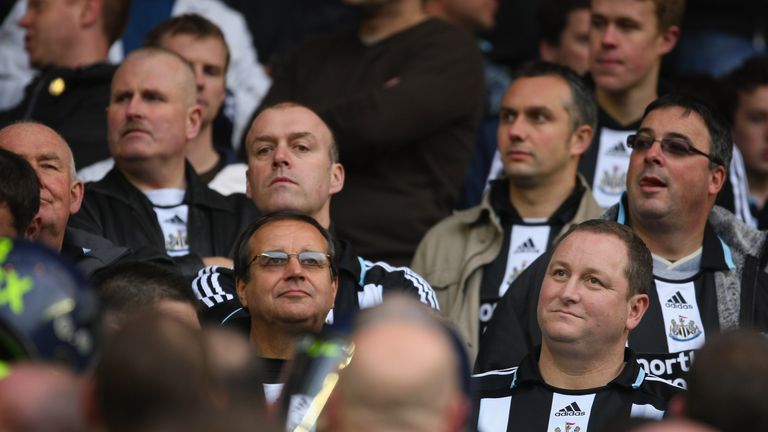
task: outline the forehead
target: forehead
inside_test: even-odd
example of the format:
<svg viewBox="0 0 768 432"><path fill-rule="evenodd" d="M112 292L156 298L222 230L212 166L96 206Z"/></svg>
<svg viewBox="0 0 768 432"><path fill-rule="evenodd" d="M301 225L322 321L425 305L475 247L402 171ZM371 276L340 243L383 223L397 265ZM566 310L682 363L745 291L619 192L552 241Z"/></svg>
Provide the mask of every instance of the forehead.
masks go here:
<svg viewBox="0 0 768 432"><path fill-rule="evenodd" d="M650 112L642 121L640 128L653 132L658 137L673 133L684 135L699 146L705 146L708 148L710 139L707 127L702 117L698 114L692 111L688 111L680 107L673 106L656 109Z"/></svg>
<svg viewBox="0 0 768 432"><path fill-rule="evenodd" d="M529 77L524 77L514 80L505 93L503 100L503 105L516 104L527 105L546 106L552 109L559 109L564 110L571 97L570 89L564 80L558 76L548 75L547 76Z"/></svg>
<svg viewBox="0 0 768 432"><path fill-rule="evenodd" d="M181 95L190 90L194 93L194 78L191 71L182 61L171 54L163 53L156 53L148 55L141 55L130 57L117 69L112 81L112 92L128 90L155 90L165 93Z"/></svg>
<svg viewBox="0 0 768 432"><path fill-rule="evenodd" d="M65 141L57 134L45 126L33 124L23 124L10 126L0 132L0 147L21 155L29 159L36 159L42 156L54 156L54 155L66 163L70 161L70 153L69 148Z"/></svg>
<svg viewBox="0 0 768 432"><path fill-rule="evenodd" d="M182 34L170 34L166 35L161 39L160 44L162 47L175 52L190 61L204 61L208 63L214 63L223 66L226 61L226 46L224 41L217 37L213 36L200 37L195 35L180 33Z"/></svg>
<svg viewBox="0 0 768 432"><path fill-rule="evenodd" d="M276 108L268 109L263 112L255 119L250 132L255 136L262 135L271 135L278 136L292 134L300 132L308 132L325 142L330 143L331 134L329 129L321 119L311 111L303 107L288 107L284 108Z"/></svg>
<svg viewBox="0 0 768 432"><path fill-rule="evenodd" d="M252 236L249 243L250 244L252 253L260 253L266 250L283 250L290 253L298 252L304 250L327 251L328 247L325 239L315 227L305 222L294 220L279 220L277 221L268 223L260 227Z"/></svg>
<svg viewBox="0 0 768 432"><path fill-rule="evenodd" d="M571 234L562 241L552 255L552 261L562 261L577 266L587 266L608 273L623 272L628 260L627 253L627 247L624 242L614 235L605 233L598 233L586 231L578 231Z"/></svg>
<svg viewBox="0 0 768 432"><path fill-rule="evenodd" d="M592 14L601 16L612 19L626 18L635 20L645 24L655 24L657 20L655 4L652 0L592 0L591 5Z"/></svg>

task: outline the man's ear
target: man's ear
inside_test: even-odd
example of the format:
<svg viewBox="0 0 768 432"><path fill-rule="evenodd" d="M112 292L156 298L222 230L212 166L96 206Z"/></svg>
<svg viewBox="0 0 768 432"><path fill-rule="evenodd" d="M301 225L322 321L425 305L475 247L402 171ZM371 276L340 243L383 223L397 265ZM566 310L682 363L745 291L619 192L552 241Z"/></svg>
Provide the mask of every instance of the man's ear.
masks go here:
<svg viewBox="0 0 768 432"><path fill-rule="evenodd" d="M571 156L580 156L586 152L592 142L593 134L593 130L591 126L584 124L577 126L571 135L571 145L570 152Z"/></svg>
<svg viewBox="0 0 768 432"><path fill-rule="evenodd" d="M715 196L719 193L723 186L725 181L726 175L726 171L725 167L719 165L710 170L709 185L708 191L711 196Z"/></svg>
<svg viewBox="0 0 768 432"><path fill-rule="evenodd" d="M36 241L40 233L41 226L42 222L39 212L33 219L23 234L24 239L32 241Z"/></svg>
<svg viewBox="0 0 768 432"><path fill-rule="evenodd" d="M246 176L245 180L246 184L246 191L245 193L248 198L252 200L252 192L250 182L250 168L246 168Z"/></svg>
<svg viewBox="0 0 768 432"><path fill-rule="evenodd" d="M202 107L196 103L188 109L187 117L186 134L188 141L197 137L200 131L202 123Z"/></svg>
<svg viewBox="0 0 768 432"><path fill-rule="evenodd" d="M70 199L69 212L71 216L77 213L81 207L84 196L84 183L80 180L75 179L72 183L70 187Z"/></svg>
<svg viewBox="0 0 768 432"><path fill-rule="evenodd" d="M660 38L661 37L658 53L660 56L664 56L673 50L677 43L679 39L680 33L680 28L674 25L661 32Z"/></svg>
<svg viewBox="0 0 768 432"><path fill-rule="evenodd" d="M628 311L626 325L627 330L631 331L638 326L649 305L649 298L647 294L635 294L628 300L627 305Z"/></svg>
<svg viewBox="0 0 768 432"><path fill-rule="evenodd" d="M81 26L84 28L96 25L101 25L100 19L104 5L102 3L106 0L80 0L81 4L80 5L79 15Z"/></svg>
<svg viewBox="0 0 768 432"><path fill-rule="evenodd" d="M343 166L339 163L333 163L331 167L330 174L330 189L329 191L330 195L336 194L343 189L345 178L345 172Z"/></svg>
<svg viewBox="0 0 768 432"><path fill-rule="evenodd" d="M247 309L248 303L246 293L247 284L241 278L236 278L235 283L236 281L236 291L238 299L243 307Z"/></svg>

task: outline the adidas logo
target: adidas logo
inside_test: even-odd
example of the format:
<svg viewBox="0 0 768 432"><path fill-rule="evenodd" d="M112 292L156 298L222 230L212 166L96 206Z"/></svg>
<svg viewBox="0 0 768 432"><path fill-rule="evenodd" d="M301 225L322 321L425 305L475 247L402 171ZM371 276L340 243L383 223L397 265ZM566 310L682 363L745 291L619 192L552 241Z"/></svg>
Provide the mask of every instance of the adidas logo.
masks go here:
<svg viewBox="0 0 768 432"><path fill-rule="evenodd" d="M165 219L165 223L175 224L180 225L186 225L186 222L177 215L173 215L175 216L166 220Z"/></svg>
<svg viewBox="0 0 768 432"><path fill-rule="evenodd" d="M693 306L688 303L678 290L674 295L667 300L665 307L669 308L685 310L693 309Z"/></svg>
<svg viewBox="0 0 768 432"><path fill-rule="evenodd" d="M540 253L540 252L533 242L532 238L528 238L526 241L518 246L514 253L516 254L519 253Z"/></svg>
<svg viewBox="0 0 768 432"><path fill-rule="evenodd" d="M583 412L575 401L555 413L555 416L583 416L587 413Z"/></svg>
<svg viewBox="0 0 768 432"><path fill-rule="evenodd" d="M629 154L628 153L625 146L623 142L619 141L612 147L607 149L605 154L607 155L616 156L626 156Z"/></svg>

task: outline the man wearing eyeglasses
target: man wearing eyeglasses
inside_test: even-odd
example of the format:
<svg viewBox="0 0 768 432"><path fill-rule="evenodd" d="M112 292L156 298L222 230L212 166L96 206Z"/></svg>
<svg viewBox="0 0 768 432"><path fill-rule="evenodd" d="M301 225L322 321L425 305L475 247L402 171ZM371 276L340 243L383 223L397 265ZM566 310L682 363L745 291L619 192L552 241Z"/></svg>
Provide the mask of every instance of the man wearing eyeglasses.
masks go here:
<svg viewBox="0 0 768 432"><path fill-rule="evenodd" d="M647 107L637 133L627 140L632 150L627 176L627 191L620 202L608 210L602 217L630 225L653 253L655 289L650 292L650 305L645 317L629 338L629 346L639 353L640 362L651 373L683 383L694 356L693 351L701 347L709 335L742 327L767 328L768 278L764 254L766 234L748 227L729 212L714 205L717 194L723 185L732 154L732 139L725 122L703 103L689 96L669 95L656 100ZM502 298L483 342L476 369L484 370L514 363L521 347L505 346L504 334L510 326L521 325L528 342L535 343L542 337L534 318L525 309L528 305L522 295L537 296L525 287L538 287L547 262L540 259L518 278L509 290L524 292Z"/></svg>
<svg viewBox="0 0 768 432"><path fill-rule="evenodd" d="M246 229L239 239L236 247L235 270L237 297L250 314L250 338L262 357L273 359L288 359L292 357L295 336L304 332L319 332L322 328L326 317L333 306L338 284L338 272L334 263L335 253L330 233L311 217L298 212L286 211L268 214L258 219Z"/></svg>

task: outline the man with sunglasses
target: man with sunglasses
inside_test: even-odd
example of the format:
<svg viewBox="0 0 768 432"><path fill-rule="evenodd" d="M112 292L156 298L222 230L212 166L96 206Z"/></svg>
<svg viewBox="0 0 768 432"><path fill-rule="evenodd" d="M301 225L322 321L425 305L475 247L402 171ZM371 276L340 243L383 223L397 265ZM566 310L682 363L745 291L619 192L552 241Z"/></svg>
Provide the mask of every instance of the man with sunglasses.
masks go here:
<svg viewBox="0 0 768 432"><path fill-rule="evenodd" d="M637 133L628 138L628 145L632 150L627 176L627 191L620 202L608 210L602 217L630 225L653 253L655 290L649 290L650 304L645 317L629 338L629 346L639 353L640 363L651 373L683 383L694 356L693 351L701 347L709 335L742 327L767 328L768 278L764 254L766 234L748 227L729 212L714 205L717 194L723 186L732 153L732 139L725 122L703 103L689 96L667 95L651 103L646 110ZM533 264L509 289L510 294L501 300L483 341L476 369L481 370L514 364L517 356L531 347L510 346L503 335L510 327L521 326L527 343L536 344L542 338L534 317L526 309L544 275L546 256Z"/></svg>
<svg viewBox="0 0 768 432"><path fill-rule="evenodd" d="M243 232L236 245L235 272L237 297L250 314L250 339L263 358L285 360L292 357L295 337L300 333L321 331L327 315L333 306L338 284L338 272L335 262L335 250L330 233L311 217L299 212L285 211L268 214L258 219Z"/></svg>

